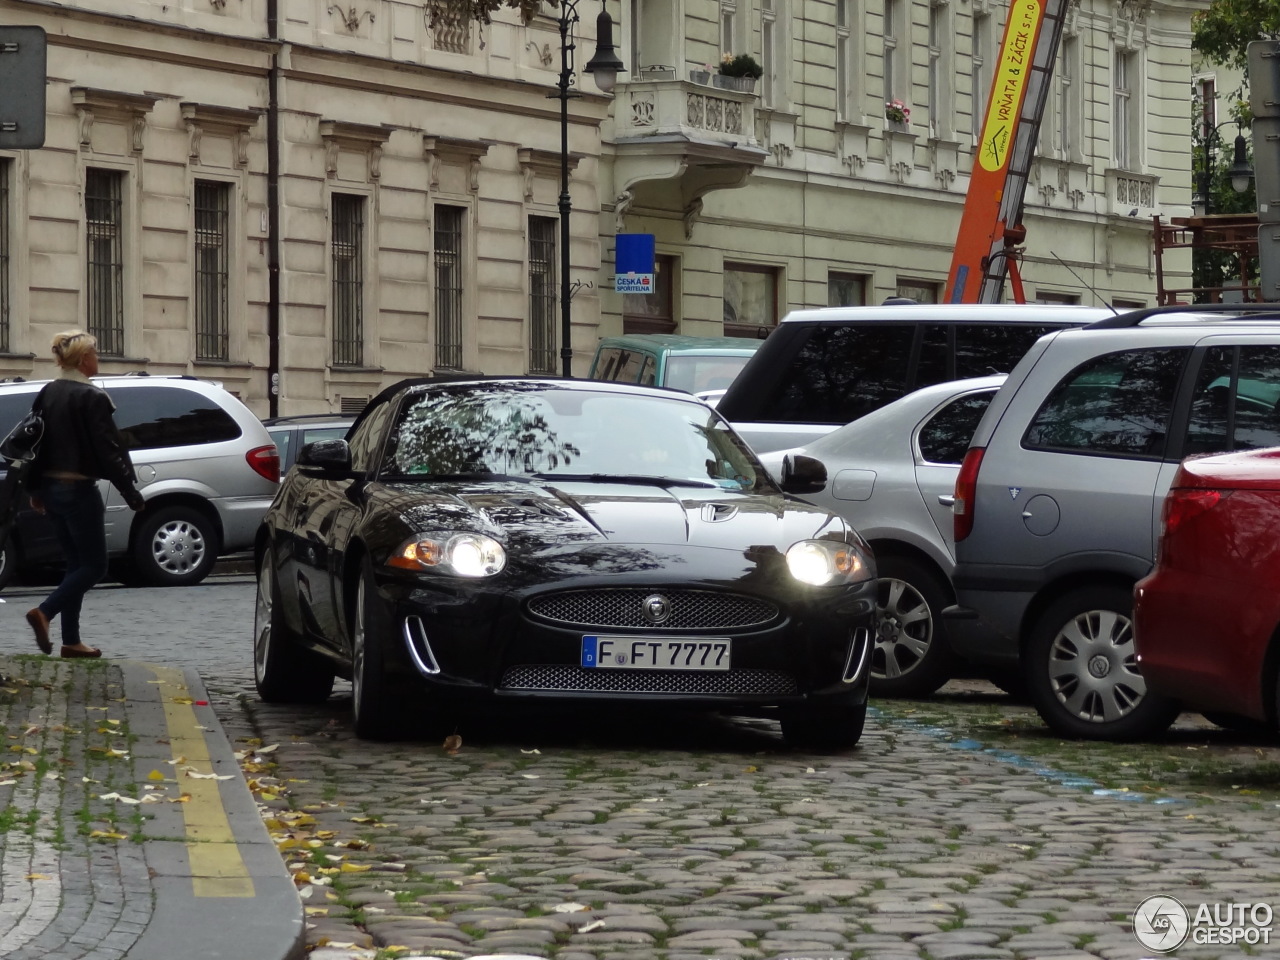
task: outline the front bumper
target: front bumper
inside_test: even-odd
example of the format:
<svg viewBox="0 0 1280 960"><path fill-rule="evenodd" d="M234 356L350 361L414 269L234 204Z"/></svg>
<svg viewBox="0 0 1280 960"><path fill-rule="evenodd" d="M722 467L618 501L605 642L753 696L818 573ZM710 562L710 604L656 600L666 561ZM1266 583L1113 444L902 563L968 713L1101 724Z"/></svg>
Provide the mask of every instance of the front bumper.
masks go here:
<svg viewBox="0 0 1280 960"><path fill-rule="evenodd" d="M548 588L515 595L492 595L483 589L451 590L392 580L380 585L379 594L388 605L388 665L402 680L426 686L435 700L469 701L490 699L668 703L688 707L793 706L812 701L861 703L866 700L875 594L874 581L830 591L810 591L804 602L768 600L726 588L664 584L622 584ZM571 594L584 599L623 592L639 597L664 592L671 595L694 595L718 607L742 597L771 606L773 614L760 623L732 626L707 623L677 628L559 621L545 613L547 600ZM718 671L582 667L583 636L599 634L626 637L728 637L732 642L731 670Z"/></svg>

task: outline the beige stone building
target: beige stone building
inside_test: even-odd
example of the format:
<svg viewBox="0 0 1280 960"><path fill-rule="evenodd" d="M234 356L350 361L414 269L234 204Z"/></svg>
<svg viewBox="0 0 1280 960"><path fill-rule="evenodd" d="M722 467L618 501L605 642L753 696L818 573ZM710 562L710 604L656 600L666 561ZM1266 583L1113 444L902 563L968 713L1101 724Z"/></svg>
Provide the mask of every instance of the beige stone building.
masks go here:
<svg viewBox="0 0 1280 960"><path fill-rule="evenodd" d="M0 152L0 376L47 376L50 335L76 325L97 334L105 372L183 373L220 380L260 414L351 410L394 379L448 370L558 373L560 366L559 101L551 97L561 65L557 10L547 7L527 23L506 10L490 26L430 20L421 4L394 0L80 0L60 6L4 0L4 23L42 26L48 34L47 130L43 149ZM630 330L755 334L795 307L879 301L890 294L940 300L968 180L977 121L1008 5L994 0L606 0L627 70L610 98L581 75L569 110L573 372L584 375L598 336ZM1072 6L1027 200L1026 290L1032 299L1152 303L1151 216L1189 211L1190 0L1082 0ZM612 291L615 233L656 234L660 290L647 298ZM754 90L727 89L700 73L724 51L752 53L765 69ZM598 3L579 0L578 67L592 54ZM883 104L897 98L911 110L907 124L889 122Z"/></svg>

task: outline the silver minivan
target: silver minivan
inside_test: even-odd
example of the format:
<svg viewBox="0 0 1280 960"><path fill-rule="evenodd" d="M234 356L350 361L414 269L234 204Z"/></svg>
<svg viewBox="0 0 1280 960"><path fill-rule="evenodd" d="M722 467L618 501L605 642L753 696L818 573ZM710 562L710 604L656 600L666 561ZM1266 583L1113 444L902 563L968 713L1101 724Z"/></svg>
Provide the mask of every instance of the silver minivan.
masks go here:
<svg viewBox="0 0 1280 960"><path fill-rule="evenodd" d="M1262 317L1208 316L1213 306L1152 309L1119 316L1086 329L1057 332L1036 343L998 391L979 424L958 476L954 498L957 604L942 611L954 649L969 661L1018 672L1043 719L1059 734L1102 739L1134 739L1165 728L1178 707L1147 693L1137 662L1132 625L1133 585L1151 570L1160 534L1162 501L1183 458L1200 454L1280 445L1280 308L1273 305L1233 305L1219 309L1263 311Z"/></svg>
<svg viewBox="0 0 1280 960"><path fill-rule="evenodd" d="M250 549L258 524L278 490L279 454L265 427L244 404L216 383L187 376L126 375L94 377L115 403L114 418L129 451L146 507L135 515L107 481L99 483L106 508L105 526L109 556L127 560L126 569L140 582L152 585L185 585L204 580L219 555ZM0 586L11 578L16 568L56 562L61 556L50 521L28 508L18 512L13 532L0 555ZM47 381L0 382L0 436L4 435L29 411L34 398Z"/></svg>

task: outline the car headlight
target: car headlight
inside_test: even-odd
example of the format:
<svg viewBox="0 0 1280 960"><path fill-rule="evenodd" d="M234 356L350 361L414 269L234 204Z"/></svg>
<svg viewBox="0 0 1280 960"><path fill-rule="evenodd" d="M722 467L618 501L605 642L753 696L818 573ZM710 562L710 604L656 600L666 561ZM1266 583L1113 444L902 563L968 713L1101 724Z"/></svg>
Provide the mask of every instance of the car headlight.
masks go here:
<svg viewBox="0 0 1280 960"><path fill-rule="evenodd" d="M817 586L821 586L860 582L871 578L871 565L856 545L844 542L827 540L805 540L793 544L786 552L787 565L793 577L801 582Z"/></svg>
<svg viewBox="0 0 1280 960"><path fill-rule="evenodd" d="M478 578L496 575L505 567L506 555L503 546L491 537L482 534L465 533L452 535L446 534L432 536L426 535L413 538L402 544L387 561L389 566L417 571L434 570L463 577Z"/></svg>

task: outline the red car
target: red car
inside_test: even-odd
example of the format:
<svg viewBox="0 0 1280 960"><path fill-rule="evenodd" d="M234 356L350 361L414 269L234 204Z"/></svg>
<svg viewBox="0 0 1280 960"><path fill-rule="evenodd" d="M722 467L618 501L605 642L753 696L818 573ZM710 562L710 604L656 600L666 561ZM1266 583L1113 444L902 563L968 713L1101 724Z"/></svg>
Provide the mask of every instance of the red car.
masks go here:
<svg viewBox="0 0 1280 960"><path fill-rule="evenodd" d="M1155 569L1136 585L1134 626L1139 665L1149 690L1175 699L1225 727L1246 729L1265 725L1274 729L1280 692L1280 535L1280 447L1189 459L1180 466L1164 504L1164 527Z"/></svg>

